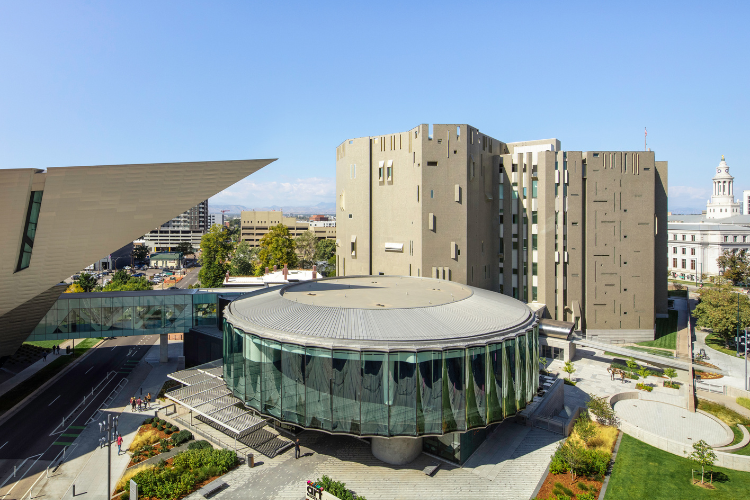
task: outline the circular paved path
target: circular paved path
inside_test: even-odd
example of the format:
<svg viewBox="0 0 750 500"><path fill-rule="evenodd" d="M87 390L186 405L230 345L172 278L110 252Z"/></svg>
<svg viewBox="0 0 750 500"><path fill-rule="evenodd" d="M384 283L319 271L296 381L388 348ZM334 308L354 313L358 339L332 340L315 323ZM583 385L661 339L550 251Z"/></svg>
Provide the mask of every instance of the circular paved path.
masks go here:
<svg viewBox="0 0 750 500"><path fill-rule="evenodd" d="M622 420L662 437L683 443L692 444L702 439L710 445L717 446L726 442L728 438L726 431L718 422L701 413L693 413L681 408L668 404L654 401L638 400L621 400L614 405L615 412Z"/></svg>

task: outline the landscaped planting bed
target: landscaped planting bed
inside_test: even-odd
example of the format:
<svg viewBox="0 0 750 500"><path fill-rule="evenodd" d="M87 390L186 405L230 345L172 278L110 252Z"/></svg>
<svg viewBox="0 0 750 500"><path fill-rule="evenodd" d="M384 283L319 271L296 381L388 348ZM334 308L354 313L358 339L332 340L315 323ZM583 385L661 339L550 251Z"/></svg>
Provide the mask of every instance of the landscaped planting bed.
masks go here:
<svg viewBox="0 0 750 500"><path fill-rule="evenodd" d="M698 399L697 409L707 412L717 417L729 426L732 430L735 436L732 445L741 442L743 435L741 431L738 427L738 423L746 427L750 426L750 419L723 405L702 399ZM750 455L750 446L746 446L738 450L736 450L732 453L743 455Z"/></svg>
<svg viewBox="0 0 750 500"><path fill-rule="evenodd" d="M604 477L619 431L616 427L602 425L596 422L589 421L587 414L582 414L576 423L574 431L565 443L561 444L552 459L550 466L550 471L537 495L537 499L557 499L566 498L581 500L596 500L603 484Z"/></svg>
<svg viewBox="0 0 750 500"><path fill-rule="evenodd" d="M181 431L178 427L158 418L150 418L145 420L143 424L139 429L130 447L130 451L133 453L128 467L135 465L142 462L147 459L165 452L192 439L192 434L185 430Z"/></svg>
<svg viewBox="0 0 750 500"><path fill-rule="evenodd" d="M163 460L155 465L147 465L130 469L117 483L115 493L124 492L121 498L128 498L131 478L138 486L139 499L158 500L178 500L216 479L238 465L236 452L222 449L205 448L184 451L167 460Z"/></svg>

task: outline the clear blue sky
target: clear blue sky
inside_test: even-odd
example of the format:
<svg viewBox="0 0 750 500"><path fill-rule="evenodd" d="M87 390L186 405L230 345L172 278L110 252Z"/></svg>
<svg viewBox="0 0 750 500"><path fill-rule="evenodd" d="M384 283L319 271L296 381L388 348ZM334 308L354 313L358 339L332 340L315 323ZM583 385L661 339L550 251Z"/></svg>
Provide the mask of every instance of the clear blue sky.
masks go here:
<svg viewBox="0 0 750 500"><path fill-rule="evenodd" d="M736 191L750 187L748 160L750 64L750 2L384 2L74 2L0 1L0 168L187 161L279 157L278 161L213 200L252 206L334 202L335 147L347 138L407 130L420 123L469 123L502 142L557 137L568 150L641 150L645 125L657 159L669 161L670 207L701 207L709 195L710 178L723 153L737 179Z"/></svg>

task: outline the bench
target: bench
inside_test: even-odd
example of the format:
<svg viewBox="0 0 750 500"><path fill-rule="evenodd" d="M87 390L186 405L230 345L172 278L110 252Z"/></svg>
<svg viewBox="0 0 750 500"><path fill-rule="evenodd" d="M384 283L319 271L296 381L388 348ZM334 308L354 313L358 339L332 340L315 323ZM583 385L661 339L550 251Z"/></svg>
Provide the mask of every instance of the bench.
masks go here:
<svg viewBox="0 0 750 500"><path fill-rule="evenodd" d="M439 463L435 463L431 465L424 468L423 471L425 475L432 476L439 469L440 465Z"/></svg>
<svg viewBox="0 0 750 500"><path fill-rule="evenodd" d="M212 495L224 488L229 486L220 479L217 479L209 483L197 491L197 492L205 498L207 498Z"/></svg>

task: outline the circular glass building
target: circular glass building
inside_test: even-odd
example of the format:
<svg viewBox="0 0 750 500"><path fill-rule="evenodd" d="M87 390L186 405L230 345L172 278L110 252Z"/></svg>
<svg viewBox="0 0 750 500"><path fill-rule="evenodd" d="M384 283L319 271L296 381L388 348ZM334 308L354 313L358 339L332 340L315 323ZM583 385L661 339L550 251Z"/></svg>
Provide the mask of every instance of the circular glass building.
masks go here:
<svg viewBox="0 0 750 500"><path fill-rule="evenodd" d="M264 415L295 426L328 432L380 438L408 437L412 451L403 452L404 440L373 439L373 454L392 463L404 463L404 456L423 446L417 437L437 436L483 428L515 414L531 401L537 390L539 350L537 316L523 303L505 295L448 281L414 277L368 276L326 279L252 292L230 303L224 310L224 379L233 394Z"/></svg>

